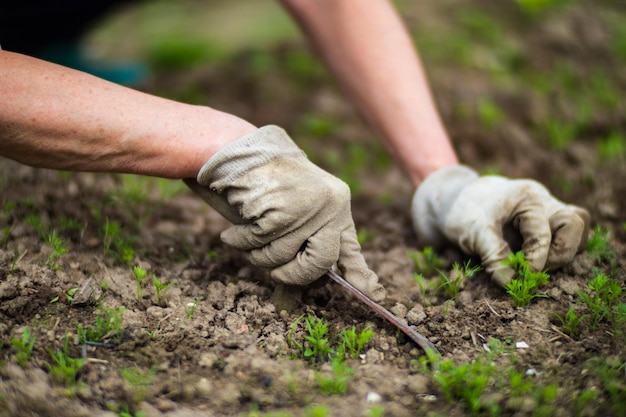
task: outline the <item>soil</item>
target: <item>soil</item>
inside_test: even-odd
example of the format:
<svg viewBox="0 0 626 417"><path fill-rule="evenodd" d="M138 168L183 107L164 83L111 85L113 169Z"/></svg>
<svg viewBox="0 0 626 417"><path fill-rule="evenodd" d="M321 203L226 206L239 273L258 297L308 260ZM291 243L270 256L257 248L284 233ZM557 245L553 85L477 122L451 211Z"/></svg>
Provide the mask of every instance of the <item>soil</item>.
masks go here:
<svg viewBox="0 0 626 417"><path fill-rule="evenodd" d="M251 267L238 253L220 242L219 233L229 224L180 183L97 173L62 173L28 167L0 159L3 210L0 225L6 231L0 249L0 416L112 416L116 415L177 416L312 415L312 407L324 405L332 416L366 416L384 409L384 416L448 415L463 416L472 414L460 400L447 398L430 372L418 364L425 352L333 282L294 292L292 305L276 305L275 285L264 271ZM316 66L297 71L290 63L307 49L300 41L286 41L262 55L250 49L205 68L157 71L141 90L202 103L241 115L258 125L277 124L286 128L315 162L345 179L353 189L353 216L364 237L364 256L389 291L383 304L435 344L445 359L461 364L483 357L491 339L501 341L507 353L493 361L504 369L509 359L533 386L558 385L558 393L548 408L532 393L516 397L509 385L490 384L485 395L500 410L494 415L625 416L624 330L604 321L595 327L583 320L575 337L566 332L560 319L573 304L581 315L587 313L576 292L585 288L595 269L611 276L624 287L626 163L623 147L614 157L603 156L599 144L613 133L626 134L624 59L612 48L616 18L624 19L624 10L612 2L579 1L533 17L524 17L514 2L421 1L402 4L402 14L417 39L440 112L463 162L483 172L535 179L545 184L559 199L588 208L594 226L607 228L612 259L598 259L583 251L570 265L553 272L542 297L520 308L481 271L466 281L457 299L422 294L414 278L417 266L410 255L416 248L408 210L413 190L405 176L392 163L375 136L356 115L327 74ZM294 342L304 343L304 313L326 320L331 345L342 328L370 326L375 335L358 358L345 360L353 371L344 394L323 395L317 377L333 374L329 363L315 363L304 357ZM107 308L123 308L121 337L90 344L79 343L76 326L91 327ZM75 385L63 385L51 376L49 350L62 349L67 334L71 358L86 358ZM133 261L122 262L108 250L103 228L107 221L121 226L121 235L132 237ZM550 117L577 124L573 139L562 146L551 145L544 122ZM160 302L148 277L138 298L132 269L137 264L164 283L174 283ZM18 367L12 340L20 337L29 328L37 339L27 365ZM41 230L57 229L70 251L49 263L51 247L32 219L41 219ZM596 358L619 366L610 388L588 365ZM441 252L446 273L469 258L452 246ZM467 18L477 9L504 28L493 37L483 21ZM576 96L592 97L586 119L579 121ZM444 48L463 38L472 39L466 49L446 55ZM493 102L502 117L490 118L479 103ZM613 85L601 97L600 71ZM132 384L122 371L133 370L142 382ZM271 57L271 66L257 66L259 56ZM562 81L563 68L569 69L569 84ZM474 414L487 415L495 408L485 407ZM593 393L591 401L582 402L582 393ZM506 57L493 45L507 45ZM545 84L528 74L544 74ZM516 342L525 342L528 348L516 348Z"/></svg>

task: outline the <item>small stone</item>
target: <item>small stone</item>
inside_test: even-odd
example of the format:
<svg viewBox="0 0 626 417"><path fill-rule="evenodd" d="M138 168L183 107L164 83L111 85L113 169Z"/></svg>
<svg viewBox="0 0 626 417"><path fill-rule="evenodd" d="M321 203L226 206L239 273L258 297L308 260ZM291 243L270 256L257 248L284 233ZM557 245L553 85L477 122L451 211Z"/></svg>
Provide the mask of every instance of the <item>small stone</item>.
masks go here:
<svg viewBox="0 0 626 417"><path fill-rule="evenodd" d="M210 381L205 378L201 378L196 384L195 388L197 397L200 398L208 398L212 393L214 388Z"/></svg>
<svg viewBox="0 0 626 417"><path fill-rule="evenodd" d="M397 303L392 307L391 307L390 311L399 318L403 319L406 317L407 313L407 307L401 303Z"/></svg>
<svg viewBox="0 0 626 417"><path fill-rule="evenodd" d="M381 401L382 399L381 395L375 392L368 392L366 398L366 402L369 403L377 403Z"/></svg>

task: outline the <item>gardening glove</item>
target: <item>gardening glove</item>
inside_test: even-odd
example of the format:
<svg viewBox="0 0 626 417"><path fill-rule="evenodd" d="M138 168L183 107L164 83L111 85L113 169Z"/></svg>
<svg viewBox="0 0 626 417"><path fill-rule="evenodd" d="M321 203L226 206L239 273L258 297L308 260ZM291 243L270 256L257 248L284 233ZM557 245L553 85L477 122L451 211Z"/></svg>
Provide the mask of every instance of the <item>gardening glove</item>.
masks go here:
<svg viewBox="0 0 626 417"><path fill-rule="evenodd" d="M253 265L271 269L271 277L282 283L294 285L307 285L317 280L336 263L346 280L373 299L379 301L385 297L385 291L374 272L368 268L361 253L351 213L349 187L345 183L313 164L281 128L270 124L224 147L210 158L201 169L196 180L186 179L185 183L234 225L221 233L221 240L242 251Z"/></svg>
<svg viewBox="0 0 626 417"><path fill-rule="evenodd" d="M517 230L518 243L533 271L552 270L567 264L585 246L589 232L590 216L587 211L577 206L565 204L553 197L544 186L534 180L524 179L514 180L499 176L480 176L467 166L457 165L443 168L429 175L416 191L413 197L411 211L413 223L420 246L441 247L447 240L457 245L466 253L479 256L486 270L498 284L505 286L514 276L514 271L501 263L511 252L512 241L510 231Z"/></svg>

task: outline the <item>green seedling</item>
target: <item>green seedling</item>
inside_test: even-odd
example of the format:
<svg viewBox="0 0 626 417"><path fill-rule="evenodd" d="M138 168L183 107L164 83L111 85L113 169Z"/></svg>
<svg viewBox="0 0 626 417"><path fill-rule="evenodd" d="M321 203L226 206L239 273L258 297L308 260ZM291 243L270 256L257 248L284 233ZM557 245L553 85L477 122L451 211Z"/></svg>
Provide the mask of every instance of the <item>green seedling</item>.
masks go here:
<svg viewBox="0 0 626 417"><path fill-rule="evenodd" d="M9 271L9 275L13 275L16 271L17 263L21 257L20 256L19 252L16 251L13 256L11 260L11 263Z"/></svg>
<svg viewBox="0 0 626 417"><path fill-rule="evenodd" d="M598 262L608 261L609 263L613 264L615 255L615 250L611 248L610 242L609 229L598 224L594 229L586 244L585 250L592 258Z"/></svg>
<svg viewBox="0 0 626 417"><path fill-rule="evenodd" d="M113 256L120 264L127 264L133 261L135 257L135 252L132 246L133 239L122 233L121 226L116 222L112 221L107 217L102 227L104 254Z"/></svg>
<svg viewBox="0 0 626 417"><path fill-rule="evenodd" d="M63 293L63 297L67 300L68 304L72 302L74 298L74 294L80 289L79 287L75 287L69 289ZM50 302L50 303L54 303L58 302L61 298L61 296L55 296Z"/></svg>
<svg viewBox="0 0 626 417"><path fill-rule="evenodd" d="M375 238L376 234L371 230L365 227L361 227L360 229L359 227L357 234L357 238L359 245L363 246L366 242L370 242L371 241Z"/></svg>
<svg viewBox="0 0 626 417"><path fill-rule="evenodd" d="M556 315L556 316L561 322L563 331L568 335L574 339L578 339L580 332L580 326L586 316L580 316L576 313L574 305L570 307L570 308L564 316Z"/></svg>
<svg viewBox="0 0 626 417"><path fill-rule="evenodd" d="M3 227L0 231L0 246L5 247L7 246L10 236L11 233L13 229L13 226L5 226L7 227Z"/></svg>
<svg viewBox="0 0 626 417"><path fill-rule="evenodd" d="M29 328L24 328L24 329L20 338L12 338L11 343L12 347L15 352L17 364L23 368L27 365L32 355L33 350L36 339L32 332Z"/></svg>
<svg viewBox="0 0 626 417"><path fill-rule="evenodd" d="M145 415L144 411L138 410L133 412L126 403L123 403L119 405L117 412L117 413L119 417L144 417Z"/></svg>
<svg viewBox="0 0 626 417"><path fill-rule="evenodd" d="M384 417L385 413L385 412L384 408L377 406L375 406L368 410L366 416L369 417Z"/></svg>
<svg viewBox="0 0 626 417"><path fill-rule="evenodd" d="M441 271L439 271L438 286L435 292L443 291L446 297L455 301L458 300L458 296L464 284L465 281L483 268L479 266L472 266L469 260L462 265L457 262L453 263L453 271L448 275Z"/></svg>
<svg viewBox="0 0 626 417"><path fill-rule="evenodd" d="M509 255L508 259L503 261L502 264L509 267L515 271L517 278L514 278L504 287L513 300L514 304L518 307L522 307L528 305L534 298L546 297L546 295L537 292L539 287L547 283L550 277L548 273L542 271L536 272L532 272L529 264L521 250L516 253Z"/></svg>
<svg viewBox="0 0 626 417"><path fill-rule="evenodd" d="M452 359L442 360L439 364L438 371L434 373L433 377L447 399L452 402L461 401L469 412L476 413L481 409L482 405L481 398L488 387L491 379L498 371L495 365L482 357L472 362L456 365Z"/></svg>
<svg viewBox="0 0 626 417"><path fill-rule="evenodd" d="M332 375L328 376L325 376L320 373L317 373L316 377L321 393L328 396L333 395L341 395L345 394L347 387L353 373L353 370L344 362L342 358L336 357L331 360Z"/></svg>
<svg viewBox="0 0 626 417"><path fill-rule="evenodd" d="M304 316L304 314L296 319L292 324L287 339L287 343L289 347L298 349L301 353L303 357L307 358L313 362L323 362L329 359L335 352L332 348L326 335L328 331L328 324L322 319L317 319L314 315L310 314L305 318L305 327L306 333L304 336L305 343L300 343L294 339L294 333L300 322Z"/></svg>
<svg viewBox="0 0 626 417"><path fill-rule="evenodd" d="M69 335L66 335L63 349L54 352L48 348L48 352L53 362L52 364L46 362L46 366L53 380L63 385L70 387L75 386L77 383L78 374L84 365L86 360L82 358L71 358L69 351Z"/></svg>
<svg viewBox="0 0 626 417"><path fill-rule="evenodd" d="M80 231L86 227L86 223L82 223L75 219L69 217L61 216L56 222L58 228L62 231Z"/></svg>
<svg viewBox="0 0 626 417"><path fill-rule="evenodd" d="M158 305L164 305L164 298L169 289L173 287L177 283L173 282L167 284L161 283L153 273L152 278L153 284L155 288L156 296L157 300L156 300Z"/></svg>
<svg viewBox="0 0 626 417"><path fill-rule="evenodd" d="M34 213L30 213L25 219L25 222L29 225L36 231L38 235L42 237L46 237L46 228L44 224L40 215Z"/></svg>
<svg viewBox="0 0 626 417"><path fill-rule="evenodd" d="M433 248L427 245L423 250L409 251L408 256L414 260L416 272L426 277L431 277L437 275L438 271L445 266L445 260L439 257Z"/></svg>
<svg viewBox="0 0 626 417"><path fill-rule="evenodd" d="M123 335L122 321L122 317L125 310L122 306L118 308L102 308L98 313L95 321L93 325L86 328L80 323L77 327L78 338L80 343L100 343L109 341L114 344L119 343Z"/></svg>
<svg viewBox="0 0 626 417"><path fill-rule="evenodd" d="M145 269L138 265L132 267L133 276L135 280L136 284L136 294L137 300L141 300L142 296L142 283L147 274L147 272Z"/></svg>
<svg viewBox="0 0 626 417"><path fill-rule="evenodd" d="M334 352L330 345L329 340L325 337L328 330L328 325L323 318L319 319L312 315L310 313L305 320L305 326L308 334L303 337L308 342L308 346L304 351L304 356L314 362L322 362L328 360L329 358Z"/></svg>
<svg viewBox="0 0 626 417"><path fill-rule="evenodd" d="M613 405L616 415L620 415L626 402L626 361L616 356L608 358L593 358L588 361L586 365L599 380L602 388Z"/></svg>
<svg viewBox="0 0 626 417"><path fill-rule="evenodd" d="M369 326L360 332L357 332L355 326L351 328L345 329L339 333L340 345L340 350L345 353L343 355L339 354L336 356L343 358L346 353L353 359L357 359L365 346L375 335L374 331Z"/></svg>
<svg viewBox="0 0 626 417"><path fill-rule="evenodd" d="M52 252L48 256L46 263L46 265L54 269L60 269L60 264L59 266L58 261L62 255L69 252L69 249L67 248L65 240L57 234L57 232L54 228L48 235L46 240L48 244L52 248Z"/></svg>
<svg viewBox="0 0 626 417"><path fill-rule="evenodd" d="M418 286L420 290L422 297L422 303L426 306L428 305L428 301L427 296L431 289L437 286L437 280L429 280L424 278L423 274L419 273L414 273L414 279Z"/></svg>
<svg viewBox="0 0 626 417"><path fill-rule="evenodd" d="M186 316L188 319L192 319L195 313L196 307L197 309L198 302L202 300L201 296L195 298L193 302L190 302L186 304L185 309Z"/></svg>
<svg viewBox="0 0 626 417"><path fill-rule="evenodd" d="M599 156L604 160L622 159L626 157L626 139L622 133L618 132L612 132L609 136L599 141L597 147Z"/></svg>
<svg viewBox="0 0 626 417"><path fill-rule="evenodd" d="M135 405L140 403L145 398L147 389L149 388L156 373L157 369L152 367L148 370L143 370L136 366L133 368L121 368L120 372L125 382L132 388L133 394L133 401Z"/></svg>
<svg viewBox="0 0 626 417"><path fill-rule="evenodd" d="M504 115L502 111L498 105L493 101L489 99L480 99L477 104L478 117L481 124L484 128L491 130L500 125L501 125L504 119Z"/></svg>
<svg viewBox="0 0 626 417"><path fill-rule="evenodd" d="M617 281L595 270L593 279L587 283L588 290L579 290L577 294L588 308L590 312L591 323L591 327L595 329L600 322L612 319L613 309L622 293L623 289Z"/></svg>

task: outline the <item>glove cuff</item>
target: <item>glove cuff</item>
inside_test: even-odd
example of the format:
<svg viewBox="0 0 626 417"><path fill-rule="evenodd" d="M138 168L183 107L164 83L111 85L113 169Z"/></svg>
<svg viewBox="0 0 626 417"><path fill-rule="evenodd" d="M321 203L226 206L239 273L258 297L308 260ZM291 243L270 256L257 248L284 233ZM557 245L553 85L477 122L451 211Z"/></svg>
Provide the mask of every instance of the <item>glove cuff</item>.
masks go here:
<svg viewBox="0 0 626 417"><path fill-rule="evenodd" d="M225 183L231 183L246 173L279 157L306 157L303 151L293 142L284 129L274 125L267 125L229 144L217 152L206 162L197 175L197 181L200 185L208 186L219 180Z"/></svg>
<svg viewBox="0 0 626 417"><path fill-rule="evenodd" d="M417 235L420 246L440 246L444 244L446 239L442 230L451 207L462 191L468 184L479 178L479 174L467 166L461 165L454 165L442 168L429 175L417 189L412 199L411 214L413 225Z"/></svg>
<svg viewBox="0 0 626 417"><path fill-rule="evenodd" d="M464 165L452 165L438 170L429 175L419 187L417 191L422 190L422 193L427 194L440 208L447 212L462 190L470 183L479 178L479 174L472 169Z"/></svg>

